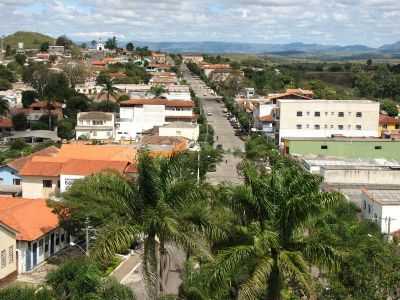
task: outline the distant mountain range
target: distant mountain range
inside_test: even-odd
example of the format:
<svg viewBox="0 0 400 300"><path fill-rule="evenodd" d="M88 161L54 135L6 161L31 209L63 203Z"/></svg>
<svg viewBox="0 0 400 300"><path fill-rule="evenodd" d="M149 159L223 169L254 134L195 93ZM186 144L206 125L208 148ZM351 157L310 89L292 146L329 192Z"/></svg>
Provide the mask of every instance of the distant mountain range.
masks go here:
<svg viewBox="0 0 400 300"><path fill-rule="evenodd" d="M150 42L136 41L132 43L136 46L147 46L152 50L156 50L174 53L191 52L216 54L239 53L274 55L280 56L309 57L317 56L329 59L334 57L351 58L355 57L363 59L367 58L388 57L400 58L400 41L392 44L384 45L378 48L373 48L362 45L350 45L346 46L313 44L308 44L299 42L295 43L283 44L242 43L230 42ZM53 37L34 32L17 32L4 38L4 45L10 45L15 48L18 42L23 42L26 48L39 48L41 43L46 41L52 44L55 41ZM126 45L126 41L119 41L122 48ZM90 40L85 42L90 45ZM76 44L81 43L75 40Z"/></svg>
<svg viewBox="0 0 400 300"><path fill-rule="evenodd" d="M400 54L400 41L396 43L387 45L377 48L368 47L363 45L350 45L346 46L330 45L297 43L281 44L240 43L228 42L135 42L135 46L147 46L151 49L169 52L188 52L211 53L241 53L264 54L281 54L288 55L311 54L381 54Z"/></svg>

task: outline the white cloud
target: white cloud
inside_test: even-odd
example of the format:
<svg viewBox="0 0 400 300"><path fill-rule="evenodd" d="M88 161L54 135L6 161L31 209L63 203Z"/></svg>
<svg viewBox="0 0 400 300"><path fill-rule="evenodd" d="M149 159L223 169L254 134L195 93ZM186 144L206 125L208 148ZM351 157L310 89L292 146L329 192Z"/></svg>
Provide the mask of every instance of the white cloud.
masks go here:
<svg viewBox="0 0 400 300"><path fill-rule="evenodd" d="M54 35L68 34L75 39L83 40L99 37L106 38L113 35L125 40L188 41L204 41L208 40L248 42L261 42L265 41L279 43L300 41L321 43L358 44L378 45L378 43L389 43L399 39L400 29L398 22L400 7L400 0L221 0L70 0L66 1L56 0L0 0L0 35L20 30L40 31Z"/></svg>

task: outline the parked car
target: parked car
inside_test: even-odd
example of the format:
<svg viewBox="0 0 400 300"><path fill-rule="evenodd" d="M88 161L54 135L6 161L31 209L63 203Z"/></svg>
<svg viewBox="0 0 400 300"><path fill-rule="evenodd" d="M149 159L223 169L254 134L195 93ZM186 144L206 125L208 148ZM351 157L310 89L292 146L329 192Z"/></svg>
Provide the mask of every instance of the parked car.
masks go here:
<svg viewBox="0 0 400 300"><path fill-rule="evenodd" d="M222 144L218 144L216 147L217 150L223 150L223 145Z"/></svg>
<svg viewBox="0 0 400 300"><path fill-rule="evenodd" d="M210 111L209 113L208 111L207 116L212 116L213 115Z"/></svg>

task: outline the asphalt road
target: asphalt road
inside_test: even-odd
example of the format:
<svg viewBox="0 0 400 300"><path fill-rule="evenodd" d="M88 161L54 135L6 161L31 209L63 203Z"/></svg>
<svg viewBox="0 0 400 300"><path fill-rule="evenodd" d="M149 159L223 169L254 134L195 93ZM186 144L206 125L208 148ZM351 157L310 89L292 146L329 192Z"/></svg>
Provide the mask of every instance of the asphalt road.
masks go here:
<svg viewBox="0 0 400 300"><path fill-rule="evenodd" d="M216 172L209 172L206 179L213 184L218 184L223 182L237 184L241 183L241 179L237 173L237 166L241 159L231 154L236 150L244 151L244 142L239 137L235 136L235 131L225 116L224 111L225 107L220 96L216 95L214 91L207 87L203 81L196 76L192 75L186 66L182 65L182 72L185 79L200 100L203 109L207 117L209 124L214 128L215 138L215 145L221 145L226 152L222 162L217 165Z"/></svg>

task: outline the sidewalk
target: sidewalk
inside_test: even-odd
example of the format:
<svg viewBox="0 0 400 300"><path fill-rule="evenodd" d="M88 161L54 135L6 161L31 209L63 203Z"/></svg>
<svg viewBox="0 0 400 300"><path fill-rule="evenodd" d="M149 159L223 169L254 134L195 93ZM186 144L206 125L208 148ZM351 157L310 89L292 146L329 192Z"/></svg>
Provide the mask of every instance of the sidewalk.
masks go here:
<svg viewBox="0 0 400 300"><path fill-rule="evenodd" d="M113 271L113 272L109 275L113 277L119 282L123 281L125 277L127 277L135 267L139 264L140 264L142 259L140 254L138 253L133 253L135 254L129 256L129 258L125 260L122 264Z"/></svg>

